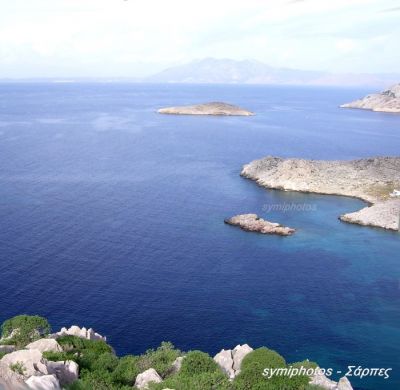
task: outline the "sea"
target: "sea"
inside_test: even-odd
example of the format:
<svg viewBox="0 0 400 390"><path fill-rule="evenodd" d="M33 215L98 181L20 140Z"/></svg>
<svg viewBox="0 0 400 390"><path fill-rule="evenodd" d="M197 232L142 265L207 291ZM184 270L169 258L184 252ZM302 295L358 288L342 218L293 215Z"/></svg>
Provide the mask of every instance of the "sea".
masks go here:
<svg viewBox="0 0 400 390"><path fill-rule="evenodd" d="M399 156L400 146L400 115L343 109L337 106L373 92L370 88L347 88L235 85L190 85L89 82L61 83L50 82L0 83L0 322L18 314L37 314L48 318L54 330L75 324L103 333L119 355L142 353L166 340L184 351L198 349L213 354L246 342L254 348L266 346L279 352L289 363L310 358L324 368L333 368L335 381L349 370L347 366L390 369L388 378L376 376L348 377L356 389L399 390L400 386L400 233L340 222L338 215L365 207L365 202L352 198L267 190L239 175L243 165L266 156L295 157L315 159L354 159L375 156ZM251 117L172 116L156 114L160 107L208 102L226 101L257 113ZM296 235L287 237L253 234L225 224L223 219L241 213L255 213L268 220L296 228Z"/></svg>

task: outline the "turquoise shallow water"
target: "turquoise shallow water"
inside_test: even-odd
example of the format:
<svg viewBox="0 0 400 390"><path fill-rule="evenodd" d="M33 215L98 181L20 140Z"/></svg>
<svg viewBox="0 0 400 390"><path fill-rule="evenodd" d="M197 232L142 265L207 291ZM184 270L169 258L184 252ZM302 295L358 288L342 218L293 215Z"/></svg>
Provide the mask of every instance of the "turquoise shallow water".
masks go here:
<svg viewBox="0 0 400 390"><path fill-rule="evenodd" d="M399 234L341 223L337 215L363 207L363 202L356 199L265 190L238 175L243 164L266 155L291 156L311 158L354 158L378 155L398 155L400 144L400 116L336 108L339 104L364 95L369 91L340 89L240 86L174 86L123 84L1 84L0 93L0 321L23 312L46 315L55 328L76 323L106 334L118 353L139 353L168 339L182 349L202 349L211 353L246 342L255 347L266 345L279 351L289 362L308 358L345 373L347 365L394 368L391 378L350 379L361 389L396 389L400 388ZM250 118L177 117L156 115L155 107L201 102L212 100L233 102L258 113ZM253 211L267 218L299 229L296 235L287 238L249 234L222 223L227 216ZM305 207L305 211L281 211L284 204Z"/></svg>

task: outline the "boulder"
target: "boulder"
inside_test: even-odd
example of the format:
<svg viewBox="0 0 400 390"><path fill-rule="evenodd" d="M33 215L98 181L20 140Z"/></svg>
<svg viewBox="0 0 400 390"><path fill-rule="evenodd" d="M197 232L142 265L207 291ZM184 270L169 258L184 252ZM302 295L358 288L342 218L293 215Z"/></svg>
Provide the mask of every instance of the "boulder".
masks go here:
<svg viewBox="0 0 400 390"><path fill-rule="evenodd" d="M350 382L347 377L342 377L339 381L337 386L337 390L353 390L353 389Z"/></svg>
<svg viewBox="0 0 400 390"><path fill-rule="evenodd" d="M31 376L38 375L47 375L48 373L45 359L43 359L42 354L39 350L30 349L28 350L19 350L8 354L3 357L0 361L1 363L7 365L12 371L13 367L12 366L17 364L21 366L22 371L20 374L26 379Z"/></svg>
<svg viewBox="0 0 400 390"><path fill-rule="evenodd" d="M232 356L232 350L226 350L222 349L219 353L214 356L214 360L220 367L225 374L232 380L235 376L235 371L233 367L234 363Z"/></svg>
<svg viewBox="0 0 400 390"><path fill-rule="evenodd" d="M55 352L60 352L63 350L62 349L58 342L54 339L49 338L51 339L43 338L45 339L40 339L31 343L26 346L26 349L34 349L38 350L43 353L44 352L50 351Z"/></svg>
<svg viewBox="0 0 400 390"><path fill-rule="evenodd" d="M25 382L29 389L36 390L60 390L61 388L59 383L57 379L54 375L45 375L43 376L32 376L25 381Z"/></svg>
<svg viewBox="0 0 400 390"><path fill-rule="evenodd" d="M11 390L25 389L26 387L24 380L25 378L21 375L17 373L10 369L8 365L0 360L0 389Z"/></svg>
<svg viewBox="0 0 400 390"><path fill-rule="evenodd" d="M77 363L73 361L68 360L66 361L56 361L58 362L48 361L47 363L47 367L49 374L54 374L59 381L61 386L69 385L75 381L79 378L79 367Z"/></svg>
<svg viewBox="0 0 400 390"><path fill-rule="evenodd" d="M177 357L174 362L173 362L169 371L169 374L175 374L179 372L181 368L184 357Z"/></svg>
<svg viewBox="0 0 400 390"><path fill-rule="evenodd" d="M150 382L158 383L162 383L162 379L155 369L151 368L147 370L140 374L136 377L135 386L136 387L140 389L148 389L148 386Z"/></svg>
<svg viewBox="0 0 400 390"><path fill-rule="evenodd" d="M243 344L245 345L238 345L233 349L232 354L233 359L234 363L233 364L233 368L235 371L235 377L240 372L241 364L243 360L246 355L253 351L253 347L252 349L248 344Z"/></svg>
<svg viewBox="0 0 400 390"><path fill-rule="evenodd" d="M84 327L81 328L75 325L73 325L68 329L64 327L58 332L52 335L53 338L56 338L67 335L78 336L76 337L84 338L90 340L101 340L106 341L106 337L101 335L97 333L91 328L87 329Z"/></svg>
<svg viewBox="0 0 400 390"><path fill-rule="evenodd" d="M222 349L219 353L214 356L214 360L220 367L225 374L232 380L239 374L241 366L243 360L246 355L254 350L247 344L242 345L238 345L232 350L226 350Z"/></svg>

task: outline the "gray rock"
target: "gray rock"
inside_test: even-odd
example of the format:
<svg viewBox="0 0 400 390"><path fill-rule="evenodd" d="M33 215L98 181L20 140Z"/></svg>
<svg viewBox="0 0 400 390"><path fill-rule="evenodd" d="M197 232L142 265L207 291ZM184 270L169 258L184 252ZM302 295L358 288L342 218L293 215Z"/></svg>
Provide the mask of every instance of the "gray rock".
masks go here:
<svg viewBox="0 0 400 390"><path fill-rule="evenodd" d="M214 361L219 365L223 372L227 375L230 380L232 380L239 374L241 366L243 360L246 355L253 351L253 350L249 345L246 344L242 345L238 345L232 350L226 350L222 349L219 353L214 356Z"/></svg>
<svg viewBox="0 0 400 390"><path fill-rule="evenodd" d="M222 349L221 351L214 356L214 361L219 365L222 370L228 377L228 378L233 379L235 376L235 371L233 367L234 363L232 355L232 350L226 350Z"/></svg>
<svg viewBox="0 0 400 390"><path fill-rule="evenodd" d="M45 338L37 340L31 343L26 346L26 349L34 349L38 350L43 353L44 352L51 351L56 352L60 352L63 350L62 349L58 342L54 339L49 338L49 339Z"/></svg>
<svg viewBox="0 0 400 390"><path fill-rule="evenodd" d="M344 104L339 107L344 108L354 108L363 109L381 112L400 113L400 84L397 84L386 90L380 93L367 95L367 96L363 98L350 103Z"/></svg>
<svg viewBox="0 0 400 390"><path fill-rule="evenodd" d="M247 344L243 344L245 345L238 345L233 349L232 354L234 362L233 367L235 371L235 377L240 371L241 365L243 360L245 356L252 352L254 350Z"/></svg>
<svg viewBox="0 0 400 390"><path fill-rule="evenodd" d="M151 368L147 370L140 374L136 377L135 386L140 389L148 389L148 386L150 382L158 383L162 383L162 379L155 369Z"/></svg>
<svg viewBox="0 0 400 390"><path fill-rule="evenodd" d="M169 374L175 374L179 372L181 370L182 362L184 358L184 357L180 356L182 357L177 357L172 364L170 370L169 369Z"/></svg>
<svg viewBox="0 0 400 390"><path fill-rule="evenodd" d="M87 339L90 340L101 340L106 341L106 337L101 335L97 333L91 328L87 329L84 327L81 328L75 325L73 325L68 329L64 327L58 332L50 336L54 337L52 338L57 338L61 336L69 335Z"/></svg>
<svg viewBox="0 0 400 390"><path fill-rule="evenodd" d="M16 350L15 345L0 345L0 353L8 353L12 352Z"/></svg>
<svg viewBox="0 0 400 390"><path fill-rule="evenodd" d="M11 390L19 390L26 389L27 387L24 382L25 378L21 375L10 369L8 364L1 361L0 359L0 389Z"/></svg>
<svg viewBox="0 0 400 390"><path fill-rule="evenodd" d="M337 390L353 390L353 389L350 382L347 377L342 377L339 381L338 383Z"/></svg>
<svg viewBox="0 0 400 390"><path fill-rule="evenodd" d="M220 102L212 102L210 103L200 104L196 105L186 106L171 107L159 109L157 112L161 114L189 115L197 115L238 116L250 116L255 114L243 109L237 106Z"/></svg>
<svg viewBox="0 0 400 390"><path fill-rule="evenodd" d="M43 376L33 376L26 380L25 384L26 383L29 389L36 390L60 390L61 388L59 383L56 377L52 375L45 375Z"/></svg>
<svg viewBox="0 0 400 390"><path fill-rule="evenodd" d="M295 229L283 226L278 223L270 222L261 218L255 214L244 214L238 215L225 220L224 222L229 225L238 226L245 231L256 232L264 234L274 234L278 235L287 236L292 235L295 231Z"/></svg>
<svg viewBox="0 0 400 390"><path fill-rule="evenodd" d="M55 362L49 361L46 363L49 374L54 374L57 378L62 386L68 385L76 381L79 377L79 367L77 363L73 361L68 360L66 361L59 361Z"/></svg>
<svg viewBox="0 0 400 390"><path fill-rule="evenodd" d="M356 213L346 214L340 217L342 221L394 230L399 230L400 199L390 196L396 188L400 188L400 157L378 157L347 161L326 161L320 160L286 159L275 157L268 157L251 162L243 167L241 175L257 182L260 186L289 191L296 191L335 195L341 195L359 198L373 205Z"/></svg>
<svg viewBox="0 0 400 390"><path fill-rule="evenodd" d="M45 359L43 359L42 354L39 350L30 349L28 350L19 350L8 354L3 357L0 361L3 364L7 365L11 369L13 365L17 364L21 365L23 372L22 376L26 379L31 376L38 375L47 375L48 373Z"/></svg>

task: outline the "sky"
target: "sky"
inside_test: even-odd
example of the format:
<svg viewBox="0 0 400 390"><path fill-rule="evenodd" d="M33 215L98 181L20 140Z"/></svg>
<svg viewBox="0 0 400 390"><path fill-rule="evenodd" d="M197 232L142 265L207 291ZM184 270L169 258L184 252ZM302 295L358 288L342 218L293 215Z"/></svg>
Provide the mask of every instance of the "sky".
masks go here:
<svg viewBox="0 0 400 390"><path fill-rule="evenodd" d="M208 57L233 59L237 60L254 59L273 66L344 73L400 73L400 0L167 0L0 0L0 78L61 77L142 77L172 66Z"/></svg>

